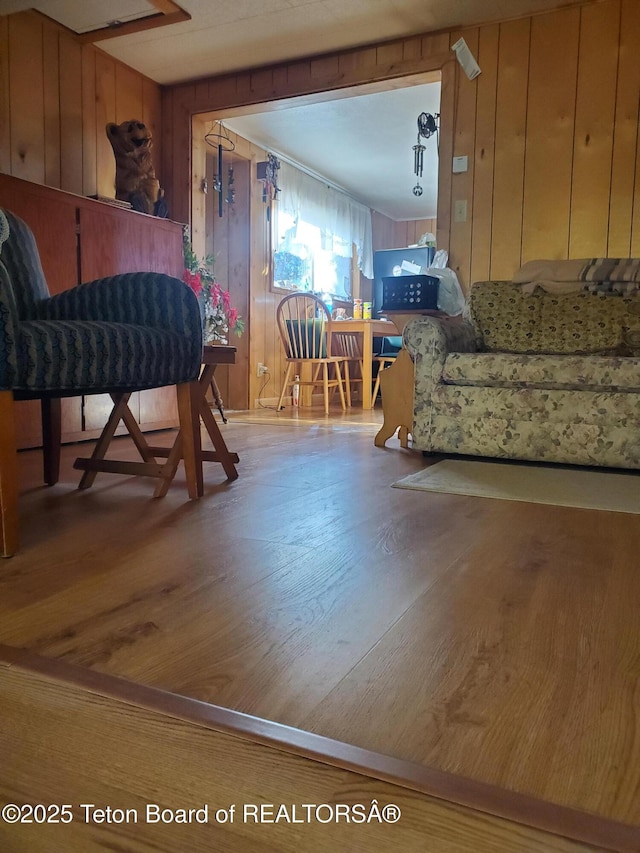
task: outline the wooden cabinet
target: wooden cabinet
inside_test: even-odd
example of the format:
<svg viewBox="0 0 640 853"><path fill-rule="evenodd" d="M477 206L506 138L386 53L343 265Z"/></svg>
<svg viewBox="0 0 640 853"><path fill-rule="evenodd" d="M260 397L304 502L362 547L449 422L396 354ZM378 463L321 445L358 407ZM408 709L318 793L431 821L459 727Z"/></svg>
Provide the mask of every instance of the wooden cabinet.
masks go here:
<svg viewBox="0 0 640 853"><path fill-rule="evenodd" d="M80 283L125 272L154 271L181 277L183 269L182 241L183 227L178 223L119 208L105 203L0 174L0 204L25 220L34 232L49 289L52 294L71 288ZM100 434L111 409L111 400L107 394L62 399L62 424L63 442L94 438ZM162 388L142 392L132 396L130 407L144 431L177 426L178 420L173 389ZM41 445L39 401L27 401L17 404L19 448L32 447Z"/></svg>

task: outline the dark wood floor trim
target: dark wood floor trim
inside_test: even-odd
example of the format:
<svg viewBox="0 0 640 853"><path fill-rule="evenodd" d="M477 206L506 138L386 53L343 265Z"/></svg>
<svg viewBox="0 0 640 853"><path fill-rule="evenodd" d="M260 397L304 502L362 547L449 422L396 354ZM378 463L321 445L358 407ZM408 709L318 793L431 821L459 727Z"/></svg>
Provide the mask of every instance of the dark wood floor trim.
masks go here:
<svg viewBox="0 0 640 853"><path fill-rule="evenodd" d="M41 657L26 650L0 644L0 667L17 667L53 680L62 681L109 698L262 744L318 762L353 771L453 803L570 839L620 853L638 853L640 849L640 827L625 824L600 816L541 800L481 782L377 753L294 728L87 669L58 660Z"/></svg>

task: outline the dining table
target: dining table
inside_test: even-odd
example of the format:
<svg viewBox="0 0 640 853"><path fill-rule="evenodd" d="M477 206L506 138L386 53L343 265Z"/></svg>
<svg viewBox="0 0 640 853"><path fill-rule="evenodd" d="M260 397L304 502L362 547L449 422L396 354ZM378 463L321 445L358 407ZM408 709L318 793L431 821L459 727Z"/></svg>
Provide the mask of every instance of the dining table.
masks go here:
<svg viewBox="0 0 640 853"><path fill-rule="evenodd" d="M372 400L373 368L373 341L375 337L397 336L399 333L394 323L388 319L354 319L334 320L331 325L334 333L344 332L361 336L362 370L362 409L372 409L376 400Z"/></svg>

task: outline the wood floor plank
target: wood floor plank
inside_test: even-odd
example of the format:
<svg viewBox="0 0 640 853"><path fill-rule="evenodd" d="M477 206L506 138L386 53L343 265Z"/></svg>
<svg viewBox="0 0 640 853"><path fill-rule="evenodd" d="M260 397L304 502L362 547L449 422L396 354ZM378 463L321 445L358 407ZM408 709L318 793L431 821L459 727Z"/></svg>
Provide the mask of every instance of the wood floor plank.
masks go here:
<svg viewBox="0 0 640 853"><path fill-rule="evenodd" d="M206 464L203 500L189 502L181 468L165 499L153 500L153 480L103 475L89 492L78 493L72 463L78 448L64 448L60 482L52 488L39 487L41 456L35 451L20 454L22 551L0 565L0 642L228 707L638 826L640 778L640 633L637 628L640 605L640 527L635 516L393 489L392 482L431 463L393 441L384 450L373 447L375 413L290 421L256 414L223 427L228 448L239 453L239 479L229 484L219 464ZM114 453L127 459L127 439L116 439ZM172 433L153 439L171 445Z"/></svg>
<svg viewBox="0 0 640 853"><path fill-rule="evenodd" d="M492 519L474 548L428 590L368 655L301 725L337 738L352 737L369 748L391 747L393 754L557 802L576 805L640 826L640 737L637 728L640 638L637 629L640 583L634 551L640 544L639 531L634 531L635 546L628 539L631 528L623 515L525 505L507 505L500 517ZM395 720L392 729L381 730L379 719ZM611 786L611 778L624 776L624 787Z"/></svg>
<svg viewBox="0 0 640 853"><path fill-rule="evenodd" d="M154 697L145 696L143 704L118 698L119 686L109 685L106 692L84 689L72 679L0 662L0 695L3 712L0 749L7 760L0 769L0 797L14 804L45 803L69 804L73 819L67 823L7 823L2 827L4 848L16 853L49 853L52 849L83 853L105 850L148 851L197 851L224 850L230 853L295 853L302 849L317 853L346 849L358 853L425 850L425 841L436 853L477 853L478 848L498 853L595 853L604 849L600 844L580 842L364 775L355 768L322 763L300 750L286 749L268 739L207 723L204 708L175 717L176 703L164 710L152 708ZM371 805L374 800L381 808L392 804L401 811L397 822L326 820L335 806ZM160 810L197 810L191 823L148 820ZM625 838L625 828L594 825L594 830L609 838ZM318 805L320 819L305 820L303 804ZM558 815L580 835L579 815ZM281 804L296 820L273 819ZM266 822L258 822L251 816L264 806ZM110 808L112 821L100 817Z"/></svg>

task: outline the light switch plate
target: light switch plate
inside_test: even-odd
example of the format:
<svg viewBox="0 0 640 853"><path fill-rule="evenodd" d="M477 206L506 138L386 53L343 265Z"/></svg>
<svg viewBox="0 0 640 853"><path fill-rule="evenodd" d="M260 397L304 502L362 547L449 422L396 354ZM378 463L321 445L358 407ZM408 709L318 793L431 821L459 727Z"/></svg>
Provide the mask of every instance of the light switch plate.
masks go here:
<svg viewBox="0 0 640 853"><path fill-rule="evenodd" d="M453 158L453 173L463 173L468 171L468 156L458 156Z"/></svg>
<svg viewBox="0 0 640 853"><path fill-rule="evenodd" d="M460 223L467 221L467 200L456 200L454 206L454 221Z"/></svg>

